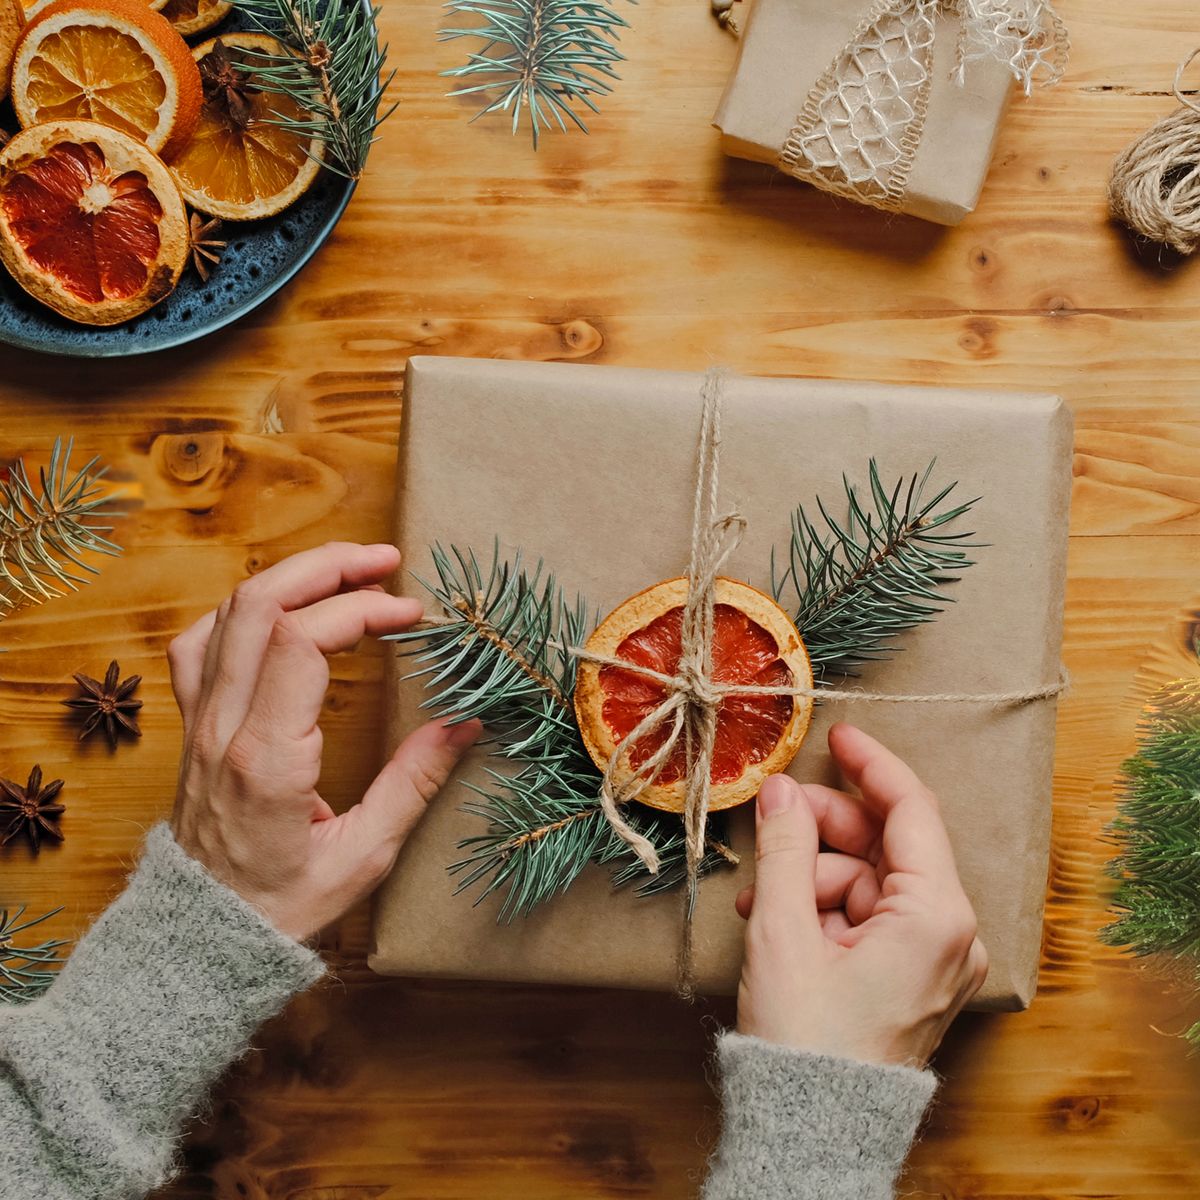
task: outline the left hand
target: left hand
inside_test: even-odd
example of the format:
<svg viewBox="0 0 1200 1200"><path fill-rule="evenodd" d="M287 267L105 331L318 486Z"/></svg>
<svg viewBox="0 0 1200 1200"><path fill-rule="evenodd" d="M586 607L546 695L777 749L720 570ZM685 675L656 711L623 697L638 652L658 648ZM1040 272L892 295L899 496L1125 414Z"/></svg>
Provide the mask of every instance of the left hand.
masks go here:
<svg viewBox="0 0 1200 1200"><path fill-rule="evenodd" d="M479 723L430 722L408 737L368 788L360 803L338 817L318 793L323 741L318 723L330 675L325 655L351 649L364 635L380 635L408 628L423 615L419 600L389 596L378 584L400 564L394 546L331 543L284 560L241 584L230 598L173 641L169 652L172 680L184 724L184 743L172 826L178 845L287 934L302 941L330 923L371 892L390 870L402 843L480 730Z"/></svg>

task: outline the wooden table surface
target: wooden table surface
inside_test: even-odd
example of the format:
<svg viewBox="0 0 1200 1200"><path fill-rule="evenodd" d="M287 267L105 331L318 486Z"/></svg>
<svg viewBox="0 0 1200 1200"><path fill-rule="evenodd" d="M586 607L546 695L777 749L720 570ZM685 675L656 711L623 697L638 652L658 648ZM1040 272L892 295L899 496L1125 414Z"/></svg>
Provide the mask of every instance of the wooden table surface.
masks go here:
<svg viewBox="0 0 1200 1200"><path fill-rule="evenodd" d="M744 371L1060 391L1078 422L1065 656L1076 683L1059 716L1053 859L1040 998L1026 1015L962 1019L937 1062L947 1081L909 1175L911 1194L963 1200L1194 1196L1200 1188L1199 1069L1170 1035L1185 1025L1184 1005L1094 938L1104 920L1103 825L1112 812L1111 777L1133 740L1127 693L1138 665L1196 591L1200 525L1200 265L1137 249L1106 218L1104 188L1112 156L1174 104L1168 91L1176 62L1200 40L1200 22L1189 0L1061 0L1075 48L1067 81L1012 108L980 210L952 232L858 209L721 154L709 122L735 50L699 0L658 0L631 9L623 80L586 136L548 137L536 156L498 122L468 125L469 106L442 96L461 49L436 43L436 3L384 0L399 110L385 128L363 184L330 242L285 293L233 328L181 351L122 362L67 362L6 351L0 376L1 453L38 459L60 433L108 459L131 499L117 534L127 553L85 591L6 621L0 631L0 773L19 778L35 760L66 781L68 842L33 861L20 847L0 856L2 900L66 906L53 932L72 937L115 895L144 830L171 804L179 730L163 658L168 639L252 571L327 538L386 538L405 357L416 352L701 369L716 361ZM229 1079L186 1147L186 1171L167 1196L305 1200L687 1196L695 1187L717 1120L702 1064L709 1033L731 1010L638 995L402 982L375 978L365 969L366 917L357 913L325 940L342 982L300 999ZM327 708L326 796L349 805L374 772L381 706L380 657L370 646L335 661ZM144 676L144 739L111 755L102 743L76 744L60 706L74 669L100 674L111 657Z"/></svg>

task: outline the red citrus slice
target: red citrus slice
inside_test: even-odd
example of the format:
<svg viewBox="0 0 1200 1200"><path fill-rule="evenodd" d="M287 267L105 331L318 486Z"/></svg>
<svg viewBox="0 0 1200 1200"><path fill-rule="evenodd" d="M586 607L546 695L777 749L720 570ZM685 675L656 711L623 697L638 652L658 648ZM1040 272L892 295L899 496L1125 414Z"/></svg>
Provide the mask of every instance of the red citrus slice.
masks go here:
<svg viewBox="0 0 1200 1200"><path fill-rule="evenodd" d="M92 325L112 325L140 314L172 292L186 262L188 250L187 219L183 201L165 165L137 139L92 121L63 121L34 126L14 136L0 152L0 259L28 293L68 318Z"/></svg>
<svg viewBox="0 0 1200 1200"><path fill-rule="evenodd" d="M808 731L813 701L803 696L727 695L720 701L711 771L710 809L718 810L742 803L756 794L764 778L787 767ZM787 614L770 597L739 581L722 578L716 581L711 675L716 683L764 686L812 686L811 666L803 642ZM665 580L626 600L601 623L586 643L587 650L674 676L680 657L683 607L687 597L687 579ZM574 708L585 745L595 764L604 770L615 748L669 694L663 684L631 670L581 661L577 676ZM656 808L679 812L684 809L684 745L678 743L654 783L639 794L637 800ZM669 725L640 739L629 754L636 769L665 743ZM631 776L626 758L621 761L625 781Z"/></svg>

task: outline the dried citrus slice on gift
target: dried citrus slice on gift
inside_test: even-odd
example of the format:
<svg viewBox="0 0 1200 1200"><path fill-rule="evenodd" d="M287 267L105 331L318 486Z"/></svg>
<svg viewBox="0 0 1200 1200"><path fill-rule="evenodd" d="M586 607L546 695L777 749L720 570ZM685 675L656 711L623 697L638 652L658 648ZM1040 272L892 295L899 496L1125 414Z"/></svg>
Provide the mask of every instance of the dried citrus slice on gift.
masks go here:
<svg viewBox="0 0 1200 1200"><path fill-rule="evenodd" d="M186 200L199 211L228 220L250 220L274 215L293 203L311 186L320 169L322 142L317 138L302 137L279 125L279 119L305 120L305 111L288 97L254 87L255 52L278 55L287 53L280 43L266 35L237 33L212 39L194 50L204 84L204 102L198 126L190 143L171 165Z"/></svg>
<svg viewBox="0 0 1200 1200"><path fill-rule="evenodd" d="M768 596L745 583L719 577L715 585L712 679L716 684L810 688L814 677L803 641L786 612ZM811 698L775 695L731 694L720 699L711 769L710 810L726 809L752 798L768 775L781 771L790 763L808 730L812 708ZM680 659L683 609L689 588L686 578L664 581L633 596L610 613L588 640L585 650L674 676ZM576 716L587 751L598 767L604 769L617 745L668 696L667 685L627 668L580 660L575 691ZM685 754L681 739L655 780L636 799L653 807L680 813L684 807ZM640 767L667 740L669 725L641 738L630 750L633 768ZM625 755L620 762L625 780L631 775Z"/></svg>
<svg viewBox="0 0 1200 1200"><path fill-rule="evenodd" d="M143 0L55 0L32 17L17 45L12 67L12 100L19 122L26 127L46 121L72 119L93 120L142 139L153 150L168 158L189 140L199 114L202 95L199 73L186 43L162 16L150 10Z"/></svg>
<svg viewBox="0 0 1200 1200"><path fill-rule="evenodd" d="M228 0L166 0L166 2L154 5L181 35L187 37L206 31L221 21L231 10L233 6Z"/></svg>
<svg viewBox="0 0 1200 1200"><path fill-rule="evenodd" d="M8 94L12 61L15 49L25 23L25 16L23 7L19 0L0 0L0 100Z"/></svg>
<svg viewBox="0 0 1200 1200"><path fill-rule="evenodd" d="M140 314L172 292L186 262L189 244L186 211L178 190L165 165L136 138L91 121L67 121L42 124L20 132L0 150L0 257L14 278L29 294L70 319L93 325L113 325Z"/></svg>

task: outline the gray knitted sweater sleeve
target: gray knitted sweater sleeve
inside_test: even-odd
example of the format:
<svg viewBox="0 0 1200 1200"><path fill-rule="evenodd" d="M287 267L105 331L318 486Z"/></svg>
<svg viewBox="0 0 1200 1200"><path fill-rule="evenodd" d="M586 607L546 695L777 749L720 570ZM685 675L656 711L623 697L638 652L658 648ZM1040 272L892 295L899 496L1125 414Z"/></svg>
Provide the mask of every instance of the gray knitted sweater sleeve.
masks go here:
<svg viewBox="0 0 1200 1200"><path fill-rule="evenodd" d="M0 1200L139 1200L170 1176L180 1129L220 1073L245 1050L256 1027L324 973L318 956L281 934L179 848L165 825L151 831L142 861L125 891L81 941L46 996L25 1007L0 1007ZM934 1086L931 1074L806 1055L728 1033L718 1047L723 1081L724 1129L703 1200L891 1200L893 1183Z"/></svg>
<svg viewBox="0 0 1200 1200"><path fill-rule="evenodd" d="M164 824L151 831L142 860L125 891L79 943L57 980L41 999L23 1007L0 1006L0 1198L37 1197L41 1200L132 1200L143 1196L170 1176L179 1129L219 1074L245 1050L256 1027L324 973L320 958L280 933L180 849Z"/></svg>
<svg viewBox="0 0 1200 1200"><path fill-rule="evenodd" d="M702 1199L710 1200L893 1200L896 1179L937 1083L932 1073L907 1067L870 1065L845 1059L809 1054L729 1032L719 1040L718 1055L722 1081L723 1129Z"/></svg>

